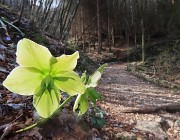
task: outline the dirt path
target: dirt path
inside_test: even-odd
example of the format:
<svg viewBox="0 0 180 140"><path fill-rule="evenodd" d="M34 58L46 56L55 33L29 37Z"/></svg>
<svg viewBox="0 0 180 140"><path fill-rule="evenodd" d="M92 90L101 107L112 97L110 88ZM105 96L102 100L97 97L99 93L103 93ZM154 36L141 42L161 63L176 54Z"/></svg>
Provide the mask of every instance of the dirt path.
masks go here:
<svg viewBox="0 0 180 140"><path fill-rule="evenodd" d="M130 135L137 138L142 137L146 139L176 139L180 138L180 115L178 112L174 113L169 113L165 111L160 111L156 113L145 114L131 113L120 113L124 110L130 109L136 109L149 108L167 105L178 104L180 103L180 95L172 93L174 92L171 90L156 86L133 76L126 72L126 64L116 63L112 64L109 64L106 68L103 75L101 84L99 86L98 90L106 97L107 101L101 103L100 105L104 110L108 112L108 116L107 125L103 128L104 132L108 135L108 139L114 139L114 137L118 138L122 138L127 135ZM163 132L151 130L152 128L159 126ZM142 123L149 122L148 127L150 128L146 128L146 124ZM139 128L139 123L144 128ZM163 136L159 136L158 133L162 133ZM155 126L150 127L151 124L154 124Z"/></svg>

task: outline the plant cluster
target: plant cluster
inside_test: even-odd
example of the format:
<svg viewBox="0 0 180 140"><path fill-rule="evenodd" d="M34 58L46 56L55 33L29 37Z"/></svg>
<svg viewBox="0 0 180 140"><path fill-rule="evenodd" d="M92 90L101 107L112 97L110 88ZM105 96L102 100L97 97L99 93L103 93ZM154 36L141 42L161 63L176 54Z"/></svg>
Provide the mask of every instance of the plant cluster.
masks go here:
<svg viewBox="0 0 180 140"><path fill-rule="evenodd" d="M62 55L59 57L53 57L47 48L32 41L28 39L24 38L18 42L17 46L17 50L16 54L17 58L16 60L19 65L18 67L14 68L4 81L3 84L7 89L13 92L18 94L27 96L29 95L33 95L33 104L39 115L43 118L47 118L51 117L54 112L61 108L68 102L70 98L77 95L77 97L73 109L74 113L78 108L79 112L79 115L83 115L87 110L89 106L89 100L96 106L96 101L102 97L95 89L106 65L106 64L100 66L88 79L85 72L80 78L78 74L73 70L77 64L77 59L79 58L79 54L80 53L76 52L71 55ZM66 92L69 96L66 101L59 105L61 98L61 92Z"/></svg>

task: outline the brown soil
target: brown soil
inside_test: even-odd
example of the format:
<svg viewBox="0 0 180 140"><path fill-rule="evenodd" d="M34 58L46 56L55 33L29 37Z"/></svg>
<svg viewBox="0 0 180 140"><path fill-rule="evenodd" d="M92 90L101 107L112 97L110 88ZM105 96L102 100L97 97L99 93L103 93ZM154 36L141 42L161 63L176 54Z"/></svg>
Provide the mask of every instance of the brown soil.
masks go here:
<svg viewBox="0 0 180 140"><path fill-rule="evenodd" d="M134 129L135 124L139 121L153 121L157 122L163 119L167 119L173 122L179 118L180 118L180 112L173 113L169 113L161 110L156 113L145 114L131 113L122 113L123 111L128 110L159 107L160 106L164 106L178 104L180 107L180 95L175 93L171 90L156 86L131 75L126 71L126 63L111 63L106 67L103 75L101 84L100 84L98 89L106 99L106 101L104 101L99 104L101 108L108 112L107 124L104 126L103 131L105 135L104 138L110 139L114 139L115 135L120 132L126 131L130 132L134 132L137 136L142 135L143 137L149 133L142 132ZM180 127L169 126L165 131L168 135L168 139L173 139L173 140L177 139L180 135Z"/></svg>

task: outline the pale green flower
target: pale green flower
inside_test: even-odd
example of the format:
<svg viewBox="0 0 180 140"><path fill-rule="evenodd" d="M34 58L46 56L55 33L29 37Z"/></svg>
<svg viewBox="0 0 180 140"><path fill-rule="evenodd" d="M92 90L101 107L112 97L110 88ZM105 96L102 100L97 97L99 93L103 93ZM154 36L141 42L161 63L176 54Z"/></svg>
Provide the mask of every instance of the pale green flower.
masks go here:
<svg viewBox="0 0 180 140"><path fill-rule="evenodd" d="M102 98L102 97L99 92L96 91L95 88L97 86L98 82L100 79L102 75L104 69L107 65L108 64L104 64L101 66L89 77L87 83L86 80L86 73L83 74L81 78L82 82L85 84L86 84L87 89L86 90L84 94L78 94L74 104L73 110L75 113L76 109L79 109L79 111L78 115L83 115L88 110L89 106L89 101L91 101L95 107L96 105L96 100L98 100Z"/></svg>
<svg viewBox="0 0 180 140"><path fill-rule="evenodd" d="M15 93L22 95L33 95L33 104L37 111L40 116L46 118L52 115L54 111L58 108L61 94L59 90L66 92L71 96L78 94L84 94L86 88L77 74L73 70L77 64L77 60L79 57L78 51L71 55L63 55L59 57L53 57L47 48L32 41L28 39L23 39L18 42L16 55L17 57L17 62L19 66L12 70L12 71L5 80L3 84L7 89Z"/></svg>

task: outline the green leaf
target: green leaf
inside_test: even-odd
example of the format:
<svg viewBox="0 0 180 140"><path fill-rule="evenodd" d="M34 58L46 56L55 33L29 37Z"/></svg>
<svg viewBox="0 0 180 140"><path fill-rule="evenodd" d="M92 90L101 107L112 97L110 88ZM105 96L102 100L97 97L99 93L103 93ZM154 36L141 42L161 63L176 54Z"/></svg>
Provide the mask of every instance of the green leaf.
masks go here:
<svg viewBox="0 0 180 140"><path fill-rule="evenodd" d="M96 117L96 126L95 124L96 128L102 128L106 123L105 119L103 118Z"/></svg>
<svg viewBox="0 0 180 140"><path fill-rule="evenodd" d="M88 84L87 87L96 87L98 83L99 79L100 79L104 69L105 68L107 64L104 64L98 68L89 78L88 80Z"/></svg>
<svg viewBox="0 0 180 140"><path fill-rule="evenodd" d="M50 66L51 66L56 63L58 62L56 58L55 57L51 57L50 60Z"/></svg>
<svg viewBox="0 0 180 140"><path fill-rule="evenodd" d="M50 117L58 107L59 105L60 98L60 94L57 92L53 90L50 91L50 93L47 89L46 91L42 93L42 92L41 90L41 94L35 94L33 97L33 104L36 109L38 113L41 117L46 118Z"/></svg>
<svg viewBox="0 0 180 140"><path fill-rule="evenodd" d="M17 45L17 50L16 54L17 56L17 60L16 60L19 65L25 67L33 67L38 69L45 73L49 71L50 69L50 60L52 56L48 49L47 48L32 41L28 39L24 38L25 39L20 40Z"/></svg>
<svg viewBox="0 0 180 140"><path fill-rule="evenodd" d="M82 115L86 112L89 107L88 96L89 95L85 92L84 94L79 94L76 99L75 102L73 109L74 113L76 110L76 108L77 110L79 106L79 111L78 115Z"/></svg>
<svg viewBox="0 0 180 140"><path fill-rule="evenodd" d="M71 96L79 94L84 94L85 90L86 92L86 88L85 86L82 82L78 75L74 72L67 72L63 73L59 73L57 76L56 74L54 78L53 76L54 82L54 83L56 86L57 87L61 90L68 93Z"/></svg>
<svg viewBox="0 0 180 140"><path fill-rule="evenodd" d="M95 106L96 106L96 102L97 100L102 98L102 97L99 92L98 92L93 88L88 88L86 92L87 92L91 101L94 105Z"/></svg>
<svg viewBox="0 0 180 140"><path fill-rule="evenodd" d="M81 79L84 84L86 83L86 71L82 74Z"/></svg>
<svg viewBox="0 0 180 140"><path fill-rule="evenodd" d="M79 105L81 98L82 94L78 94L73 107L73 112L77 111L76 110L79 106Z"/></svg>
<svg viewBox="0 0 180 140"><path fill-rule="evenodd" d="M60 72L61 71L71 71L75 68L77 64L77 60L79 57L79 53L77 52L73 53L75 54L69 55L63 55L59 57L56 58L58 62L53 65L52 64L52 68L51 72L52 74L56 74Z"/></svg>
<svg viewBox="0 0 180 140"><path fill-rule="evenodd" d="M103 72L104 67L107 65L105 64L103 65L97 69L97 71L91 76L90 77L88 81L88 84L90 85L86 85L87 87L87 89L84 94L80 95L77 96L73 109L74 113L75 111L79 106L80 112L79 110L79 115L83 115L87 110L89 106L89 102L88 99L89 97L91 101L96 107L96 100L100 99L103 97L92 87L95 87L96 86L99 79L100 79ZM86 83L86 72L82 74L81 80L84 82L82 83Z"/></svg>
<svg viewBox="0 0 180 140"><path fill-rule="evenodd" d="M78 115L82 115L86 112L89 107L89 102L88 101L87 94L82 94L80 102L80 108L79 106L80 111Z"/></svg>
<svg viewBox="0 0 180 140"><path fill-rule="evenodd" d="M3 87L4 86L9 90L12 92L19 93L17 94L24 95L33 95L35 90L39 85L40 87L41 82L44 77L44 75L43 74L39 72L40 71L34 68L30 68L22 67L19 66L12 70L12 72L11 72L3 83Z"/></svg>
<svg viewBox="0 0 180 140"><path fill-rule="evenodd" d="M97 71L101 72L101 75L103 73L104 69L107 65L108 64L104 64L100 66Z"/></svg>
<svg viewBox="0 0 180 140"><path fill-rule="evenodd" d="M90 119L93 127L98 128L102 128L106 123L105 119L103 118L98 117L93 115L90 115Z"/></svg>
<svg viewBox="0 0 180 140"><path fill-rule="evenodd" d="M44 88L48 90L49 93L54 87L55 87L53 79L48 75L49 76L46 76L43 80L41 84L41 88L43 88L44 90Z"/></svg>

